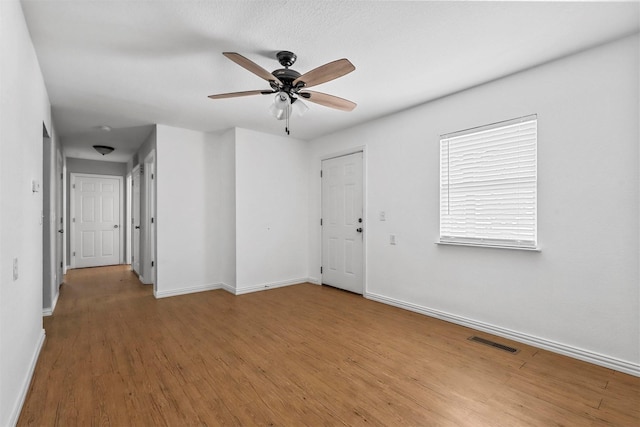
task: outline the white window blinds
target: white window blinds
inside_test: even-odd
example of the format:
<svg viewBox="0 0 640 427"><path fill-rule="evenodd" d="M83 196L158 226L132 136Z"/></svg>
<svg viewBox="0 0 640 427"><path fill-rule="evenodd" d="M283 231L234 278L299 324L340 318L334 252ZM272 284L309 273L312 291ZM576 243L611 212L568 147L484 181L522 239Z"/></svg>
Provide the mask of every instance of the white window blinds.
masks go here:
<svg viewBox="0 0 640 427"><path fill-rule="evenodd" d="M536 194L537 180L537 116L533 115L491 125L441 136L440 143L440 242L527 248L535 248L537 244Z"/></svg>

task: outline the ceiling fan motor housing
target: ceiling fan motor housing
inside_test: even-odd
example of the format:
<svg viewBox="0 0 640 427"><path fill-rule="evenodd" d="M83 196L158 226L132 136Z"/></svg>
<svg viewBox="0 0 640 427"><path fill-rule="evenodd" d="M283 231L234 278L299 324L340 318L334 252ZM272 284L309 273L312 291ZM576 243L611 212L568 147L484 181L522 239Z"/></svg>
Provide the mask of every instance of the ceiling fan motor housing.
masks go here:
<svg viewBox="0 0 640 427"><path fill-rule="evenodd" d="M273 70L272 74L282 82L282 86L281 90L291 95L295 88L293 86L293 81L302 75L300 73L294 70L288 68ZM273 89L277 89L277 86Z"/></svg>

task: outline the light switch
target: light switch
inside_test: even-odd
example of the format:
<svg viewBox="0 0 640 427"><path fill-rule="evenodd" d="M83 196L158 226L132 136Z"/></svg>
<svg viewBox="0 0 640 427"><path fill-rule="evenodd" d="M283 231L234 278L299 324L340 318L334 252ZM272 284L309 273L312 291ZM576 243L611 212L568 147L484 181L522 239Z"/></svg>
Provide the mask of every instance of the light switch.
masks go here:
<svg viewBox="0 0 640 427"><path fill-rule="evenodd" d="M379 220L382 221L386 221L386 215L385 211L380 211L379 214Z"/></svg>
<svg viewBox="0 0 640 427"><path fill-rule="evenodd" d="M390 234L390 238L389 241L390 245L396 245L397 243L397 236L394 234Z"/></svg>

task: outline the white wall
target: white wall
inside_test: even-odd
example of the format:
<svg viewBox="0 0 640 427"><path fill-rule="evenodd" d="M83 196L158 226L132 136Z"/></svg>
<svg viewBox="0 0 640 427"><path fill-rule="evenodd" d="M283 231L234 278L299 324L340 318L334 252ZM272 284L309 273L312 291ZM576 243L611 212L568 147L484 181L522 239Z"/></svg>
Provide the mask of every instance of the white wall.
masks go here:
<svg viewBox="0 0 640 427"><path fill-rule="evenodd" d="M275 286L303 282L308 279L307 257L308 243L308 204L307 143L290 137L271 135L244 129L237 129L235 158L236 178L236 294Z"/></svg>
<svg viewBox="0 0 640 427"><path fill-rule="evenodd" d="M310 163L310 271L321 265L319 220L320 214L320 156L366 144L367 248L366 290L369 297L442 317L640 375L639 214L639 138L638 35L593 49L366 124L312 141ZM534 113L538 114L538 218L540 252L435 245L439 230L438 192L439 188L439 135ZM388 245L390 232L398 235L398 246ZM379 211L386 211L386 222L379 221Z"/></svg>
<svg viewBox="0 0 640 427"><path fill-rule="evenodd" d="M25 22L20 3L16 1L5 0L0 2L0 426L7 426L15 424L27 391L34 366L44 338L42 326L42 217L43 199L42 195L43 163L42 128L43 122L51 130L50 107L43 80ZM13 281L13 261L18 258L19 280ZM32 179L41 184L41 190L35 193L31 191Z"/></svg>
<svg viewBox="0 0 640 427"><path fill-rule="evenodd" d="M219 185L217 171L214 167L215 148L205 133L162 125L157 126L156 146L157 210L156 214L157 234L157 297L167 296L219 287L219 264L216 259L218 240L218 224L217 205L219 197Z"/></svg>
<svg viewBox="0 0 640 427"><path fill-rule="evenodd" d="M220 266L220 280L223 287L231 292L235 292L236 284L236 194L235 139L236 128L233 128L221 135L213 135L209 136L217 150L215 166L219 174L220 190L218 204L219 243L217 256Z"/></svg>

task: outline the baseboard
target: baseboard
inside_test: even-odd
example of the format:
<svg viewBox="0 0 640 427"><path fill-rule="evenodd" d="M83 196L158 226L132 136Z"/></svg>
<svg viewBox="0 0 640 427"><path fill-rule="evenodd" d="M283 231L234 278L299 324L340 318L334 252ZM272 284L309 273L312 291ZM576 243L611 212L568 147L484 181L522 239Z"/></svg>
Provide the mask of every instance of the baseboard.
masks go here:
<svg viewBox="0 0 640 427"><path fill-rule="evenodd" d="M194 286L183 288L165 291L154 291L154 295L157 299L176 296L206 291L220 289L222 288L222 284L218 283L216 284L209 284Z"/></svg>
<svg viewBox="0 0 640 427"><path fill-rule="evenodd" d="M52 307L48 308L43 308L42 312L42 316L44 317L51 316L53 313L58 300L59 292L58 293L53 302Z"/></svg>
<svg viewBox="0 0 640 427"><path fill-rule="evenodd" d="M456 315L388 297L383 295L367 292L364 297L372 300L418 313L495 335L536 347L618 371L640 377L640 365L575 347L504 328Z"/></svg>
<svg viewBox="0 0 640 427"><path fill-rule="evenodd" d="M266 290L270 289L298 284L307 282L309 278L300 278L296 279L292 279L284 281L275 282L267 283L239 288L237 287L235 288L235 292L232 292L236 295L240 295L248 293Z"/></svg>
<svg viewBox="0 0 640 427"><path fill-rule="evenodd" d="M235 290L235 286L230 285L223 282L221 284L221 289L222 289L234 295L236 294Z"/></svg>
<svg viewBox="0 0 640 427"><path fill-rule="evenodd" d="M11 412L8 425L14 427L17 423L27 395L30 386L37 362L45 340L45 330L42 329L34 352L32 356L27 374L24 380L16 403L12 412Z"/></svg>
<svg viewBox="0 0 640 427"><path fill-rule="evenodd" d="M317 285L321 285L321 279L316 277L309 277L305 280L308 282Z"/></svg>

